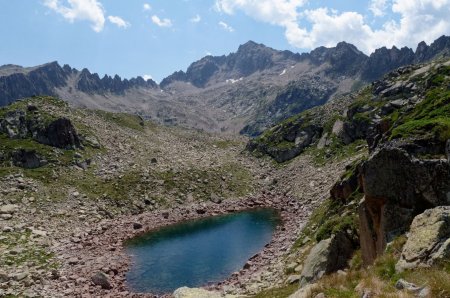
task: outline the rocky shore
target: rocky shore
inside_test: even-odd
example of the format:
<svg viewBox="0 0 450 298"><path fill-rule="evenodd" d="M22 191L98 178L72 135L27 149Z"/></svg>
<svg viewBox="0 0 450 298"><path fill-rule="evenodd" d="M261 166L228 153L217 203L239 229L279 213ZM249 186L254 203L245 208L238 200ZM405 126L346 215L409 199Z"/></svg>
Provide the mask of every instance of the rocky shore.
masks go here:
<svg viewBox="0 0 450 298"><path fill-rule="evenodd" d="M249 260L241 270L232 274L230 278L218 284L206 286L210 289L220 290L224 293L233 294L243 294L255 292L265 284L273 286L283 276L283 256L288 252L310 212L312 206L303 206L295 199L283 196L273 196L263 195L256 197L251 197L238 201L230 200L217 204L210 202L178 207L170 209L145 213L134 216L104 220L97 224L84 228L82 233L73 234L70 238L64 240L53 249L61 263L61 267L53 272L53 280L40 291L44 296L55 297L69 296L74 297L158 297L148 293L134 293L127 287L125 276L131 261L130 256L126 253L123 243L128 239L158 228L183 221L236 212L257 208L273 208L279 210L283 222L277 229L271 242L266 245L264 249ZM248 282L256 276L260 281L259 285Z"/></svg>

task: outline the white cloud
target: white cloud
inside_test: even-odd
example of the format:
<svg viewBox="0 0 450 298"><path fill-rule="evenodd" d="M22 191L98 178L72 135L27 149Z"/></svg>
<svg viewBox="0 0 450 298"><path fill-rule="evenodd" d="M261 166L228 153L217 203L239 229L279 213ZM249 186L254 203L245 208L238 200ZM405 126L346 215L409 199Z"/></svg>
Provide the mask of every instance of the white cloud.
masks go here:
<svg viewBox="0 0 450 298"><path fill-rule="evenodd" d="M61 4L61 0L44 0L44 5L53 10L61 15L70 22L81 20L89 21L93 24L91 26L94 31L99 32L103 30L105 22L105 18L104 11L103 7L99 1L95 0L67 0L66 5Z"/></svg>
<svg viewBox="0 0 450 298"><path fill-rule="evenodd" d="M120 17L116 16L108 16L108 20L112 23L114 24L120 28L128 28L130 25L130 23L124 20Z"/></svg>
<svg viewBox="0 0 450 298"><path fill-rule="evenodd" d="M396 16L399 21L393 19L386 21L380 28L374 28L361 13L350 11L339 12L328 8L322 8L300 11L309 0L216 0L216 8L220 13L233 14L238 10L257 20L285 28L285 36L289 43L297 48L310 49L323 45L332 46L341 41L346 41L354 44L363 51L368 54L378 47L385 46L390 47L394 45L414 47L423 40L429 43L438 37L450 33L450 0L394 0L390 1L372 0L371 4L376 4L376 9L371 11L376 15L389 10Z"/></svg>
<svg viewBox="0 0 450 298"><path fill-rule="evenodd" d="M189 22L195 23L199 23L201 20L200 14L199 16L198 14L189 20L191 21Z"/></svg>
<svg viewBox="0 0 450 298"><path fill-rule="evenodd" d="M225 30L229 32L234 32L234 28L229 25L226 23L222 21L221 20L218 24Z"/></svg>
<svg viewBox="0 0 450 298"><path fill-rule="evenodd" d="M161 19L158 16L154 15L151 18L152 22L158 26L161 27L170 27L172 26L172 22L171 20L167 18Z"/></svg>
<svg viewBox="0 0 450 298"><path fill-rule="evenodd" d="M298 8L302 7L308 0L216 0L216 4L215 6L217 10L228 14L232 14L237 10L241 10L250 16L258 20L278 25L282 25L291 22L296 21L298 16Z"/></svg>
<svg viewBox="0 0 450 298"><path fill-rule="evenodd" d="M388 0L371 0L371 2L369 8L373 14L374 16L379 17L384 16L387 8L387 4Z"/></svg>
<svg viewBox="0 0 450 298"><path fill-rule="evenodd" d="M152 80L153 78L151 75L147 74L146 74L142 76L144 77L143 78L146 82L148 80Z"/></svg>
<svg viewBox="0 0 450 298"><path fill-rule="evenodd" d="M144 11L150 11L152 8L150 4L146 3L144 3L143 6Z"/></svg>

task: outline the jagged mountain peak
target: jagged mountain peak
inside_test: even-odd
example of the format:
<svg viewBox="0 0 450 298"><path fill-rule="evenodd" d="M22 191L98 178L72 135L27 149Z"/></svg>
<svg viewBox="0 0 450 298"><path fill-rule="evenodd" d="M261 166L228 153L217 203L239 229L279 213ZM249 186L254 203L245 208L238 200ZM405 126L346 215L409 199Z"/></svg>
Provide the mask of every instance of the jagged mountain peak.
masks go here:
<svg viewBox="0 0 450 298"><path fill-rule="evenodd" d="M242 77L246 77L256 72L265 70L280 62L291 60L294 62L300 60L300 55L287 51L279 51L251 40L239 46L237 51L228 55L216 56L208 55L193 63L189 66L186 72L178 71L163 80L160 85L164 88L173 82L178 81L188 82L199 88L203 88L215 77L219 77L223 81L227 79L234 79Z"/></svg>

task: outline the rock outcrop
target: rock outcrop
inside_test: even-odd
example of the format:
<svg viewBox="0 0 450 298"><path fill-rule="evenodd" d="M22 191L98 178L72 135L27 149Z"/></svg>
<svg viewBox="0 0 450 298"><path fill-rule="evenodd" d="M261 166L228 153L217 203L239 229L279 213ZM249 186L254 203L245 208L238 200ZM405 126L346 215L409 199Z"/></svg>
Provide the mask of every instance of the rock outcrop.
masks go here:
<svg viewBox="0 0 450 298"><path fill-rule="evenodd" d="M383 253L387 243L397 236L405 232L416 215L429 208L450 204L448 196L450 189L450 165L444 160L418 160L411 156L403 149L392 147L385 147L374 153L370 159L362 165L360 176L361 188L365 194L364 199L360 204L359 214L360 220L360 239L363 259L366 264L371 264L375 258Z"/></svg>
<svg viewBox="0 0 450 298"><path fill-rule="evenodd" d="M413 268L430 266L442 260L450 257L450 206L442 206L427 210L421 214L415 217L411 225L408 235L408 239L403 248L401 257L395 268L400 271Z"/></svg>
<svg viewBox="0 0 450 298"><path fill-rule="evenodd" d="M19 150L15 150L12 154L12 160L14 165L20 167L29 169L38 168L47 164L48 162L37 154L35 150L17 149Z"/></svg>
<svg viewBox="0 0 450 298"><path fill-rule="evenodd" d="M339 233L329 238L321 241L313 247L306 260L301 274L300 285L303 286L316 280L323 276L324 274L328 274L344 268L347 266L347 262L352 255L354 250L354 247L351 240L347 237L345 233Z"/></svg>
<svg viewBox="0 0 450 298"><path fill-rule="evenodd" d="M254 151L270 155L272 157L279 163L287 161L297 156L306 148L319 139L322 132L322 127L304 122L303 119L297 119L300 121L286 122L282 127L278 127L277 130L269 131L259 139L251 141L247 144L247 150Z"/></svg>
<svg viewBox="0 0 450 298"><path fill-rule="evenodd" d="M80 147L81 144L80 139L74 127L69 119L65 118L55 118L43 112L38 112L35 108L30 106L26 109L18 109L7 111L4 116L0 120L0 132L4 133L13 139L22 139L31 138L42 144L48 145L64 149Z"/></svg>

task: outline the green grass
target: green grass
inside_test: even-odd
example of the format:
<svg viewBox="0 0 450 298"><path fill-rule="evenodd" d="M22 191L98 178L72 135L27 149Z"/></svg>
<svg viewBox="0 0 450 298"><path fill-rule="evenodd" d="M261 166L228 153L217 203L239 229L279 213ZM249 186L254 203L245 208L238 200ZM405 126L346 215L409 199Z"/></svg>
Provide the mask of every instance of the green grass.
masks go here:
<svg viewBox="0 0 450 298"><path fill-rule="evenodd" d="M0 241L0 247L4 247L10 250L18 247L22 250L16 254L4 254L0 256L0 267L7 266L11 266L15 267L23 265L27 263L31 262L43 269L53 269L58 267L58 263L54 259L54 254L48 251L41 247L37 247L34 245L30 245L31 232L21 233L14 232L6 234L7 239Z"/></svg>
<svg viewBox="0 0 450 298"><path fill-rule="evenodd" d="M270 290L265 290L253 296L250 297L252 298L286 298L290 296L292 294L299 289L299 285L297 284L290 284L292 285L287 285L279 288L269 289Z"/></svg>
<svg viewBox="0 0 450 298"><path fill-rule="evenodd" d="M140 131L144 130L145 123L140 116L124 113L114 113L103 111L98 110L94 112L97 114L105 120L116 124L120 126Z"/></svg>
<svg viewBox="0 0 450 298"><path fill-rule="evenodd" d="M346 145L335 135L331 136L331 144L323 149L319 149L315 146L311 146L304 152L308 154L313 158L314 163L319 166L323 166L331 160L335 160L339 161L361 153L364 155L367 155L367 149L362 146L366 145L366 140L357 140L350 144Z"/></svg>
<svg viewBox="0 0 450 298"><path fill-rule="evenodd" d="M423 101L416 105L413 111L399 117L398 118L399 125L392 130L391 139L416 137L418 136L432 138L439 140L443 142L450 138L450 91L447 85L450 84L450 78L447 76L450 71L450 67L440 69L438 73L433 75L431 82L432 89L428 91Z"/></svg>
<svg viewBox="0 0 450 298"><path fill-rule="evenodd" d="M172 171L160 172L154 173L155 179L165 181L161 187L164 193L168 195L171 193L181 193L185 194L190 193L197 199L202 200L208 200L212 194L225 198L240 197L249 193L252 189L252 174L240 165L233 163L223 165L223 166L217 169L193 169L182 171L176 173ZM155 185L155 190L159 187Z"/></svg>

